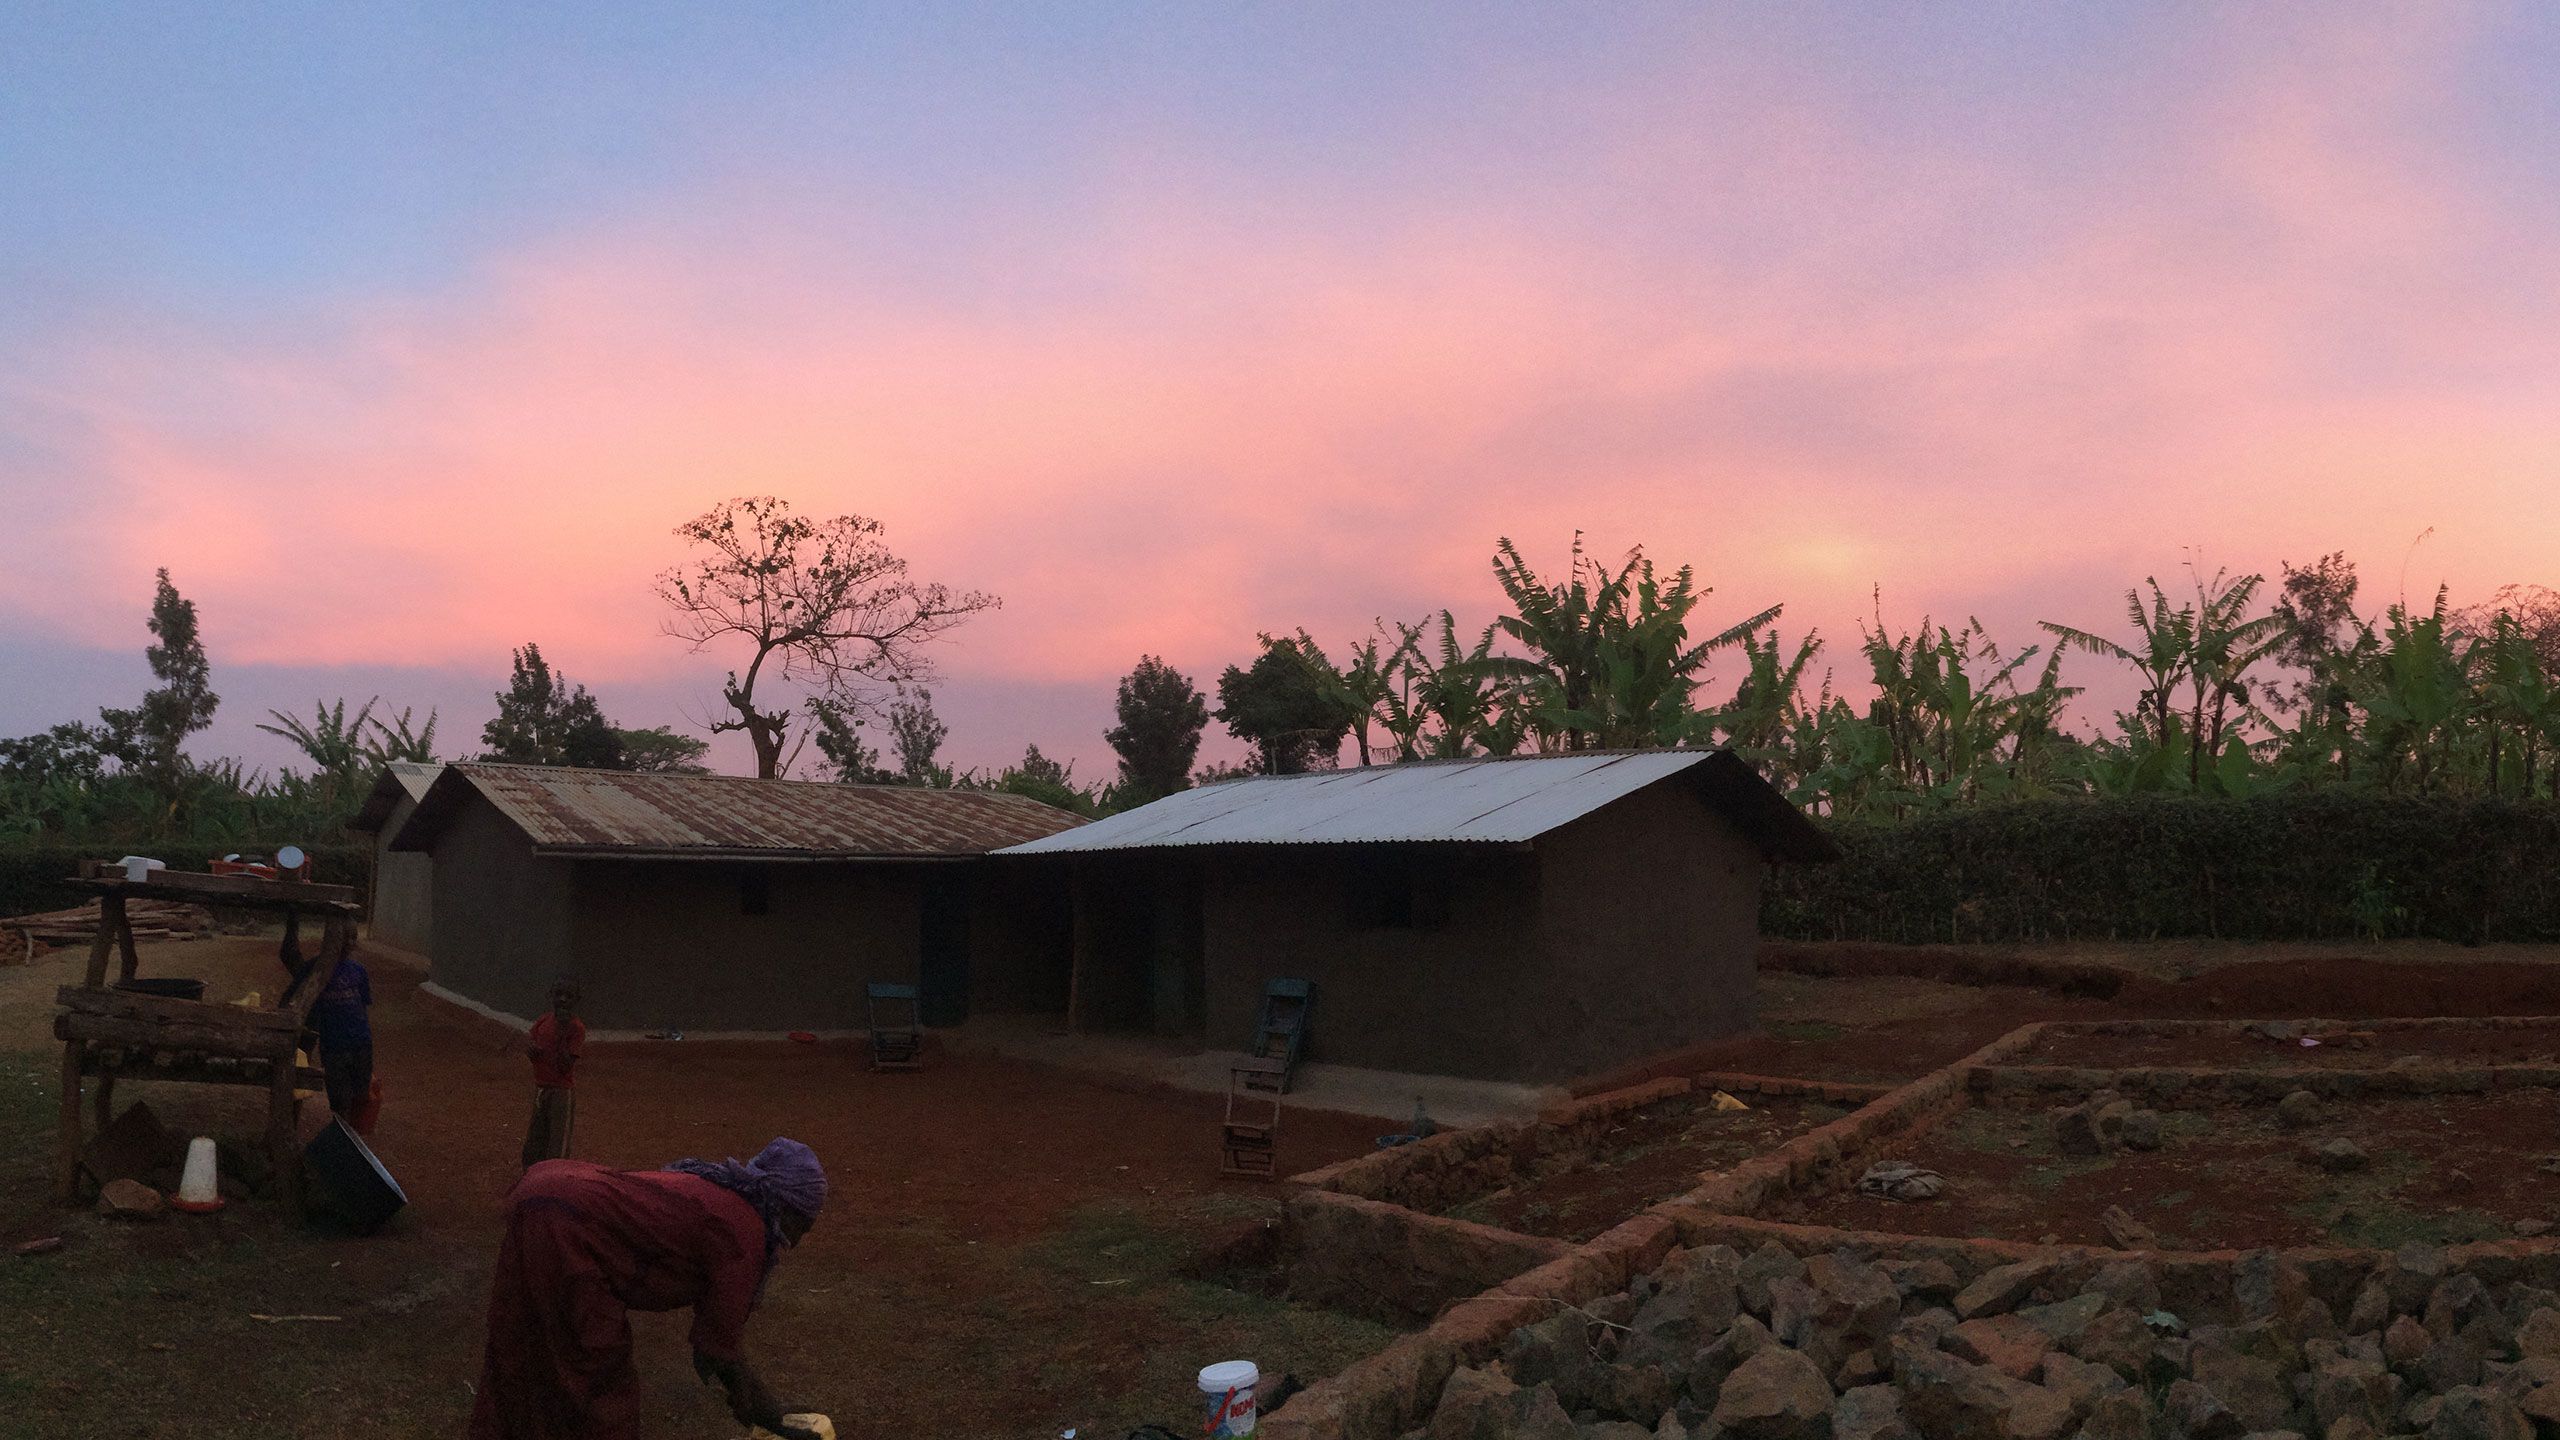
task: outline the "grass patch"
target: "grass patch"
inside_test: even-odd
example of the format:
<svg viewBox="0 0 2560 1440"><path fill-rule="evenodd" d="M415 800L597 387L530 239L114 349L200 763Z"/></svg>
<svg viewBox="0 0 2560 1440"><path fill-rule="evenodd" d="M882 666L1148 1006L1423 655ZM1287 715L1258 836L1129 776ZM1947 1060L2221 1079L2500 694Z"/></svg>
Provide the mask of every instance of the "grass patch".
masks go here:
<svg viewBox="0 0 2560 1440"><path fill-rule="evenodd" d="M2020 1125L2017 1112L1969 1106L1940 1127L1938 1132L1949 1144L1975 1153L2043 1159L2053 1159L2057 1153L2049 1126L2038 1124ZM2025 1145L2013 1143L2023 1138Z"/></svg>
<svg viewBox="0 0 2560 1440"><path fill-rule="evenodd" d="M2107 1168L2111 1161L2105 1156L2059 1157L2050 1159L2023 1172L2018 1183L2027 1188L2048 1193L2058 1189L2069 1180Z"/></svg>

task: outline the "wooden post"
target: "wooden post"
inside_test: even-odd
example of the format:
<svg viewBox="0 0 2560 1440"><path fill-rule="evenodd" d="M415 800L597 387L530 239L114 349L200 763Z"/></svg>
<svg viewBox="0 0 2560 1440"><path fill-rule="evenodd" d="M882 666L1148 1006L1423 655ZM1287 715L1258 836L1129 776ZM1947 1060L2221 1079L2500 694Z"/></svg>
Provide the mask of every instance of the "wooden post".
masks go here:
<svg viewBox="0 0 2560 1440"><path fill-rule="evenodd" d="M116 919L115 930L120 953L120 979L134 979L138 970L138 953L130 921L122 898L118 897L116 903Z"/></svg>
<svg viewBox="0 0 2560 1440"><path fill-rule="evenodd" d="M82 1134L80 1111L82 1041L65 1041L61 1081L55 1198L60 1205L73 1206L79 1205L78 1172L81 1158Z"/></svg>
<svg viewBox="0 0 2560 1440"><path fill-rule="evenodd" d="M268 1146L275 1179L289 1212L298 1218L304 1213L298 1147L298 1106L295 1095L297 1066L290 1050L274 1065L271 1073Z"/></svg>
<svg viewBox="0 0 2560 1440"><path fill-rule="evenodd" d="M125 917L124 897L110 893L100 896L100 924L93 938L85 982L89 988L104 988L108 959L118 931L124 929Z"/></svg>
<svg viewBox="0 0 2560 1440"><path fill-rule="evenodd" d="M113 1116L113 1096L115 1080L111 1072L101 1069L95 1089L94 1100L97 1127L102 1134L107 1128Z"/></svg>

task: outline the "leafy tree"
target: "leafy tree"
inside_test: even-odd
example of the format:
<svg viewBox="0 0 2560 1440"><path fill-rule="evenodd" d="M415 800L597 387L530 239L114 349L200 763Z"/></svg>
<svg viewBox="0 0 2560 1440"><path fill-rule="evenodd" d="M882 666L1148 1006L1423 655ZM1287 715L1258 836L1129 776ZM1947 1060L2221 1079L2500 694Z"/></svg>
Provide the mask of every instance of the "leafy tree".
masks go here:
<svg viewBox="0 0 2560 1440"><path fill-rule="evenodd" d="M974 782L992 790L1020 795L1087 817L1095 816L1100 811L1096 796L1073 783L1071 762L1062 764L1045 756L1035 743L1028 745L1021 761L1001 772L990 781Z"/></svg>
<svg viewBox="0 0 2560 1440"><path fill-rule="evenodd" d="M1214 714L1236 737L1254 745L1261 773L1290 774L1334 766L1355 717L1338 672L1304 634L1292 637L1261 636L1263 652L1247 670L1230 666L1222 673L1218 687L1220 703Z"/></svg>
<svg viewBox="0 0 2560 1440"><path fill-rule="evenodd" d="M952 772L936 759L949 731L933 708L931 692L920 688L893 701L889 708L892 747L900 765L896 777L908 783L948 788L953 782Z"/></svg>
<svg viewBox="0 0 2560 1440"><path fill-rule="evenodd" d="M1104 736L1119 758L1120 782L1114 798L1125 806L1143 804L1187 788L1208 717L1206 701L1190 680L1156 656L1146 655L1120 683L1117 698L1118 724Z"/></svg>
<svg viewBox="0 0 2560 1440"><path fill-rule="evenodd" d="M741 641L749 650L745 667L729 672L722 688L728 715L712 724L715 733L745 732L762 778L779 774L794 715L793 705L769 707L758 691L769 682L802 684L830 706L858 711L876 702L876 686L910 684L932 673L926 645L966 619L1000 603L995 596L912 580L905 561L886 549L881 522L852 514L819 521L798 517L783 500L765 496L727 500L675 530L706 554L659 577L656 593L675 610L664 629L696 650Z"/></svg>
<svg viewBox="0 0 2560 1440"><path fill-rule="evenodd" d="M195 605L178 594L165 567L157 571L157 585L148 628L157 641L145 650L149 666L160 684L146 693L137 709L101 711L108 749L164 795L173 793L186 761L180 749L186 736L209 726L220 701L210 685L210 665L200 640Z"/></svg>
<svg viewBox="0 0 2560 1440"><path fill-rule="evenodd" d="M394 719L387 723L379 716L372 717L372 734L364 743L368 760L377 768L393 762L434 763L437 714L432 708L422 727L413 728L413 711L405 706Z"/></svg>
<svg viewBox="0 0 2560 1440"><path fill-rule="evenodd" d="M2306 566L2282 563L2280 591L2271 612L2280 619L2281 636L2270 658L2296 675L2268 687L2268 699L2287 708L2328 703L2330 690L2339 682L2338 664L2361 624L2353 607L2359 583L2355 564L2342 552L2331 552Z"/></svg>
<svg viewBox="0 0 2560 1440"><path fill-rule="evenodd" d="M707 741L679 733L666 726L640 729L615 729L614 735L623 756L622 768L647 773L699 775L713 773L702 761L709 748Z"/></svg>
<svg viewBox="0 0 2560 1440"><path fill-rule="evenodd" d="M378 698L368 700L350 719L345 699L332 704L316 701L314 718L307 722L281 711L269 710L270 722L258 723L257 730L291 740L314 766L312 782L323 789L323 803L331 803L340 795L351 796L363 788L373 766L363 744Z"/></svg>
<svg viewBox="0 0 2560 1440"><path fill-rule="evenodd" d="M498 712L482 731L487 760L510 763L609 769L627 768L617 734L585 687L553 672L533 642L514 653L510 686L497 694Z"/></svg>
<svg viewBox="0 0 2560 1440"><path fill-rule="evenodd" d="M821 778L847 784L879 784L899 778L881 770L878 750L866 742L861 733L864 718L839 705L815 697L807 702L811 723L806 736L815 744L823 759Z"/></svg>

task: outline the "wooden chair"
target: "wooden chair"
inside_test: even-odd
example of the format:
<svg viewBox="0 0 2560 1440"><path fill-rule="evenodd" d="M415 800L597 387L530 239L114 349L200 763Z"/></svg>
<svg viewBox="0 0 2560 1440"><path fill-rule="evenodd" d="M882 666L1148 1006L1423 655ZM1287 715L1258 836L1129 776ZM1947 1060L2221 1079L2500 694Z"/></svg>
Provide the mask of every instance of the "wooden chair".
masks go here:
<svg viewBox="0 0 2560 1440"><path fill-rule="evenodd" d="M1275 1061L1248 1060L1232 1067L1222 1128L1222 1173L1266 1180L1277 1178L1277 1144L1283 1088Z"/></svg>

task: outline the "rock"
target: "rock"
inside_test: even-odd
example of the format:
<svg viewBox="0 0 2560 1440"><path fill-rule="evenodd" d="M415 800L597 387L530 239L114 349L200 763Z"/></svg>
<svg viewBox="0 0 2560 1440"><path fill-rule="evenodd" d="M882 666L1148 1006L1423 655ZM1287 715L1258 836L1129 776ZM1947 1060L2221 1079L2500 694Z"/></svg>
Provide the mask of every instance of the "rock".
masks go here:
<svg viewBox="0 0 2560 1440"><path fill-rule="evenodd" d="M2309 1375L2305 1398L2316 1424L2325 1431L2332 1430L2341 1420L2356 1419L2377 1432L2399 1408L2400 1383L2379 1363L2341 1357L2322 1363Z"/></svg>
<svg viewBox="0 0 2560 1440"><path fill-rule="evenodd" d="M1890 1378L1890 1371L1879 1351L1873 1348L1863 1348L1848 1353L1833 1375L1834 1388L1843 1392L1858 1388L1882 1383Z"/></svg>
<svg viewBox="0 0 2560 1440"><path fill-rule="evenodd" d="M1769 1328L1781 1343L1804 1352L1826 1371L1839 1363L1847 1348L1838 1332L1826 1330L1820 1322L1820 1301L1809 1282L1791 1277L1779 1277L1770 1283Z"/></svg>
<svg viewBox="0 0 2560 1440"><path fill-rule="evenodd" d="M2552 1222L2542 1219L2529 1218L2516 1221L2511 1228L2513 1234L2519 1238L2538 1238L2550 1233L2553 1228Z"/></svg>
<svg viewBox="0 0 2560 1440"><path fill-rule="evenodd" d="M2143 1152L2158 1151L2163 1144L2163 1121L2158 1111L2147 1109L2135 1109L2125 1116L2122 1123L2121 1142L2127 1149Z"/></svg>
<svg viewBox="0 0 2560 1440"><path fill-rule="evenodd" d="M2139 1382L2147 1372L2157 1338L2133 1310L2117 1308L2107 1310L2064 1347L2077 1358L2105 1366L2129 1382Z"/></svg>
<svg viewBox="0 0 2560 1440"><path fill-rule="evenodd" d="M2430 1292L2422 1314L2423 1323L2431 1334L2441 1337L2458 1333L2462 1327L2492 1308L2485 1285L2475 1276L2468 1274L2454 1274L2439 1282Z"/></svg>
<svg viewBox="0 0 2560 1440"><path fill-rule="evenodd" d="M1659 1288L1635 1310L1621 1343L1620 1360L1630 1364L1668 1364L1684 1358L1700 1345L1729 1328L1740 1314L1738 1258L1726 1247L1713 1247L1712 1251L1690 1252L1676 1258L1657 1275Z"/></svg>
<svg viewBox="0 0 2560 1440"><path fill-rule="evenodd" d="M2323 1440L2381 1440L2381 1432L2375 1425L2358 1417L2347 1417L2336 1422L2323 1431Z"/></svg>
<svg viewBox="0 0 2560 1440"><path fill-rule="evenodd" d="M2084 1287L2084 1292L2101 1295L2118 1305L2127 1307L2139 1314L2158 1309L2162 1304L2160 1287L2150 1267L2136 1261L2117 1261L2102 1267Z"/></svg>
<svg viewBox="0 0 2560 1440"><path fill-rule="evenodd" d="M2261 1250L2244 1255L2235 1268L2233 1278L2233 1296L2243 1317L2254 1320L2285 1317L2312 1298L2310 1281L2300 1267L2271 1251Z"/></svg>
<svg viewBox="0 0 2560 1440"><path fill-rule="evenodd" d="M1874 1384L1852 1388L1842 1393L1833 1405L1831 1419L1831 1440L1917 1440L1916 1434L1902 1416L1899 1394L1889 1385Z"/></svg>
<svg viewBox="0 0 2560 1440"><path fill-rule="evenodd" d="M1924 1435L1964 1436L1969 1440L2055 1440L2070 1428L2073 1413L2069 1401L2055 1392L1945 1353L1916 1357L1905 1377L1904 1416Z"/></svg>
<svg viewBox="0 0 2560 1440"><path fill-rule="evenodd" d="M1750 1312L1765 1319L1769 1315L1771 1300L1770 1287L1772 1282L1781 1278L1803 1279L1807 1271L1801 1260L1774 1241L1764 1243L1741 1261L1737 1269L1737 1279L1741 1305Z"/></svg>
<svg viewBox="0 0 2560 1440"><path fill-rule="evenodd" d="M2096 1128L2095 1113L2087 1104L2054 1108L2048 1112L2055 1146L2061 1154L2071 1156L2093 1156L2103 1153L2105 1146Z"/></svg>
<svg viewBox="0 0 2560 1440"><path fill-rule="evenodd" d="M2104 1397L2126 1388L2126 1382L2108 1367L2076 1359L2060 1351L2043 1355L2037 1379L2044 1387L2065 1398L2077 1415L2088 1415Z"/></svg>
<svg viewBox="0 0 2560 1440"><path fill-rule="evenodd" d="M159 1219L166 1211L166 1202L159 1192L131 1178L108 1181L101 1191L97 1207L100 1214L109 1218L130 1221L145 1221Z"/></svg>
<svg viewBox="0 0 2560 1440"><path fill-rule="evenodd" d="M2067 1300L2051 1304L2025 1307L2014 1312L2015 1317L2036 1329L2051 1344L2064 1345L2084 1332L2109 1306L2108 1297L2099 1294L2084 1293Z"/></svg>
<svg viewBox="0 0 2560 1440"><path fill-rule="evenodd" d="M2517 1283L2503 1288L2500 1294L2500 1309L2510 1320L2520 1326L2538 1309L2560 1309L2560 1293L2529 1284Z"/></svg>
<svg viewBox="0 0 2560 1440"><path fill-rule="evenodd" d="M2092 1407L2078 1436L2078 1440L2152 1440L2153 1418L2149 1400L2141 1391L2126 1389L2105 1396Z"/></svg>
<svg viewBox="0 0 2560 1440"><path fill-rule="evenodd" d="M2277 1103L2276 1112L2279 1125L2284 1129L2297 1131L2309 1128L2319 1123L2322 1117L2320 1100L2311 1091L2298 1089L2287 1094Z"/></svg>
<svg viewBox="0 0 2560 1440"><path fill-rule="evenodd" d="M2282 1428L2292 1407L2291 1387L2275 1365L2234 1351L2199 1344L2191 1360L2192 1378L2238 1417L2246 1431L2260 1431Z"/></svg>
<svg viewBox="0 0 2560 1440"><path fill-rule="evenodd" d="M1599 1413L1650 1425L1673 1407L1678 1389L1662 1368L1613 1364L1595 1367L1584 1375L1581 1393L1573 1398Z"/></svg>
<svg viewBox="0 0 2560 1440"><path fill-rule="evenodd" d="M1576 1440L1657 1440L1657 1431L1652 1427L1624 1421L1601 1421L1578 1426L1575 1432Z"/></svg>
<svg viewBox="0 0 2560 1440"><path fill-rule="evenodd" d="M2170 1384L2163 1401L2162 1412L2173 1434L2189 1440L2236 1440L2245 1433L2245 1426L2236 1414L2206 1387L2192 1380L2181 1379Z"/></svg>
<svg viewBox="0 0 2560 1440"><path fill-rule="evenodd" d="M2534 1434L2544 1440L2560 1435L2560 1384L2547 1384L2532 1389L2518 1401L2518 1411L2533 1428Z"/></svg>
<svg viewBox="0 0 2560 1440"><path fill-rule="evenodd" d="M1559 1313L1515 1330L1504 1343L1502 1357L1510 1377L1520 1386L1533 1387L1563 1379L1569 1381L1596 1364L1590 1348L1587 1325L1581 1316L1568 1312Z"/></svg>
<svg viewBox="0 0 2560 1440"><path fill-rule="evenodd" d="M2513 1402L2478 1387L2464 1386L2447 1391L2425 1433L2428 1440L2534 1440L2533 1426Z"/></svg>
<svg viewBox="0 0 2560 1440"><path fill-rule="evenodd" d="M2100 1215L2101 1223L2110 1244L2120 1249L2137 1250L2158 1250L2162 1242L2156 1231L2138 1220L2120 1206L2111 1205Z"/></svg>
<svg viewBox="0 0 2560 1440"><path fill-rule="evenodd" d="M2394 1310L2400 1313L2420 1312L2432 1288L2448 1273L2448 1263L2443 1247L2423 1242L2413 1242L2395 1252L2392 1263L2382 1279L2390 1291Z"/></svg>
<svg viewBox="0 0 2560 1440"><path fill-rule="evenodd" d="M2012 1378L2025 1379L2035 1374L2052 1341L2021 1314L2009 1314L1962 1322L1947 1334L1942 1344L1947 1351L1976 1364L1988 1366Z"/></svg>
<svg viewBox="0 0 2560 1440"><path fill-rule="evenodd" d="M1947 1304L1960 1289L1960 1281L1952 1266L1940 1259L1885 1261L1879 1268L1907 1300L1924 1307Z"/></svg>
<svg viewBox="0 0 2560 1440"><path fill-rule="evenodd" d="M55 1235L30 1239L16 1244L11 1248L14 1255L22 1257L31 1257L59 1252L64 1246L63 1236Z"/></svg>
<svg viewBox="0 0 2560 1440"><path fill-rule="evenodd" d="M2370 1158L2365 1150L2354 1141L2343 1137L2336 1137L2312 1147L2308 1154L2310 1162L2331 1173L2342 1173L2360 1171L2370 1166Z"/></svg>
<svg viewBox="0 0 2560 1440"><path fill-rule="evenodd" d="M1517 1413L1518 1386L1497 1371L1464 1366L1450 1373L1424 1434L1427 1440L1501 1440Z"/></svg>
<svg viewBox="0 0 2560 1440"><path fill-rule="evenodd" d="M1711 1407L1715 1402L1718 1389L1732 1372L1755 1355L1778 1345L1777 1340L1759 1320L1746 1314L1738 1318L1732 1327L1694 1355L1689 1363L1685 1378L1687 1394L1701 1407Z"/></svg>
<svg viewBox="0 0 2560 1440"><path fill-rule="evenodd" d="M2518 1353L2527 1358L2544 1358L2560 1360L2560 1308L2539 1308L2530 1313L2516 1329L2515 1342Z"/></svg>
<svg viewBox="0 0 2560 1440"><path fill-rule="evenodd" d="M1508 1430L1498 1432L1507 1440L1579 1440L1578 1428L1560 1403L1552 1387L1540 1385L1514 1395L1514 1411Z"/></svg>
<svg viewBox="0 0 2560 1440"><path fill-rule="evenodd" d="M2477 1385L2483 1375L2484 1353L2459 1336L2434 1341L2418 1362L2417 1369L2427 1388L2440 1393Z"/></svg>
<svg viewBox="0 0 2560 1440"><path fill-rule="evenodd" d="M2391 1315L2391 1302L2388 1288L2378 1280L2370 1280L2357 1292L2344 1326L2349 1333L2360 1334L2377 1331L2389 1322Z"/></svg>
<svg viewBox="0 0 2560 1440"><path fill-rule="evenodd" d="M1954 1300L1954 1310L1959 1319L1966 1320L2010 1310L2030 1295L2051 1273L2054 1264L2050 1261L2030 1260L2000 1267L1985 1273L1959 1291Z"/></svg>
<svg viewBox="0 0 2560 1440"><path fill-rule="evenodd" d="M1900 1318L1903 1296L1881 1268L1845 1253L1816 1256L1806 1261L1806 1278L1818 1302L1816 1324L1860 1342L1880 1342Z"/></svg>
<svg viewBox="0 0 2560 1440"><path fill-rule="evenodd" d="M2387 1363L2395 1370L2406 1370L2415 1366L2435 1340L2417 1320L2405 1314L2392 1321L2382 1335L2382 1346Z"/></svg>
<svg viewBox="0 0 2560 1440"><path fill-rule="evenodd" d="M1833 1397L1829 1382L1811 1360L1799 1352L1774 1346L1749 1357L1725 1379L1710 1419L1715 1430L1736 1440L1825 1440Z"/></svg>

